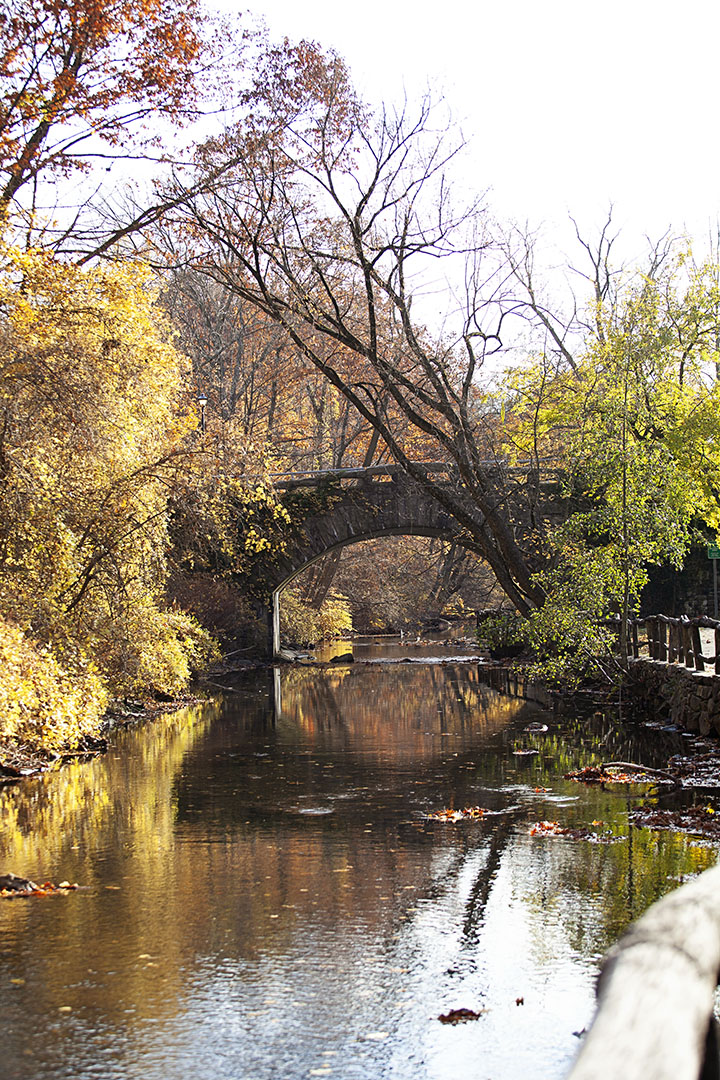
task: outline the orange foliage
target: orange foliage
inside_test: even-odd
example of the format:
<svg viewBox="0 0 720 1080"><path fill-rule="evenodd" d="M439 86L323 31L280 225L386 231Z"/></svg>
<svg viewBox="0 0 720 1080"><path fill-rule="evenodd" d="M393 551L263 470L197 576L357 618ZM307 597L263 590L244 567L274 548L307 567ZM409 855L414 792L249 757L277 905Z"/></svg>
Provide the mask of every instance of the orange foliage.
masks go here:
<svg viewBox="0 0 720 1080"><path fill-rule="evenodd" d="M177 122L183 111L192 108L201 89L200 62L211 47L204 38L204 21L194 0L9 0L0 19L0 170L3 175L0 188L0 204L7 206L22 186L45 169L67 173L76 168L88 168L82 154L99 155L122 142L125 155L132 145L132 134L150 114L160 113Z"/></svg>

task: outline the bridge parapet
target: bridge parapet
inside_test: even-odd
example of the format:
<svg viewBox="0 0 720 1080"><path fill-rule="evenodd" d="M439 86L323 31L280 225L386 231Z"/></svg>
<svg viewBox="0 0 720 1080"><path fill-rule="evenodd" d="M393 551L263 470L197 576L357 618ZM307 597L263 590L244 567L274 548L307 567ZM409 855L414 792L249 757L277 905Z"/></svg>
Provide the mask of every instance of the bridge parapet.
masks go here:
<svg viewBox="0 0 720 1080"><path fill-rule="evenodd" d="M397 479L415 482L402 466L394 463L384 465L349 467L333 469L296 471L270 474L274 485L278 490L291 490L298 487L315 487L328 482L338 482L344 486L372 482L380 482ZM480 468L491 474L519 480L533 478L543 486L556 486L562 475L562 470L554 467L538 467L530 462L511 465L502 460L488 460L480 464ZM413 462L414 468L431 480L456 484L461 483L458 467L452 462L431 461L427 462Z"/></svg>
<svg viewBox="0 0 720 1080"><path fill-rule="evenodd" d="M272 474L271 479L278 490L290 490L300 487L316 487L323 483L336 482L343 486L356 486L368 483L410 479L402 467L396 464L361 467L352 467L312 471L302 471ZM448 481L458 482L457 468L451 463L439 462L424 462L417 465L427 476L436 480L444 475Z"/></svg>

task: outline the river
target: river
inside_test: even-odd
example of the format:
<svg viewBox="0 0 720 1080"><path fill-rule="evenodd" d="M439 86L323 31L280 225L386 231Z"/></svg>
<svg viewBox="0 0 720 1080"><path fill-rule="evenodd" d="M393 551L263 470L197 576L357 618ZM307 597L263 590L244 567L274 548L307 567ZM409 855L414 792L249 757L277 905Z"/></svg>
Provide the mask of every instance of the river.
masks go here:
<svg viewBox="0 0 720 1080"><path fill-rule="evenodd" d="M394 649L394 662L319 669L295 666L249 675L219 700L113 734L109 753L0 790L0 868L40 880L79 882L80 890L47 898L0 900L0 1073L5 1080L186 1080L290 1080L323 1075L333 1080L561 1080L593 1009L593 987L599 958L630 920L685 876L715 864L717 849L681 835L631 828L627 816L630 792L593 789L562 779L562 773L592 761L619 758L662 764L681 737L622 726L609 716L581 719L569 709L561 716L489 688L474 662L404 662L405 646ZM590 840L532 834L532 825L542 819L591 828ZM481 805L484 817L455 823L429 819L431 812ZM439 1017L462 1007L480 1015L464 1024L443 1023Z"/></svg>

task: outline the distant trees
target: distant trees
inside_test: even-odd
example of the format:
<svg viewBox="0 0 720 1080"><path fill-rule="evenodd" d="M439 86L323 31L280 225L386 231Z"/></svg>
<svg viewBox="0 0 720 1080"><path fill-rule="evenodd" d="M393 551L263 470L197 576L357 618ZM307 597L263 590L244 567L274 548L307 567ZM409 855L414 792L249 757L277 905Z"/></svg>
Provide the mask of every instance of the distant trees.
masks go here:
<svg viewBox="0 0 720 1080"><path fill-rule="evenodd" d="M180 344L192 361L198 386L208 394L208 421L220 446L239 438L260 447L268 445L277 471L331 468L362 463L368 450L371 430L349 402L300 354L281 326L255 307L203 275L192 271L180 271L167 281L162 302L180 331Z"/></svg>

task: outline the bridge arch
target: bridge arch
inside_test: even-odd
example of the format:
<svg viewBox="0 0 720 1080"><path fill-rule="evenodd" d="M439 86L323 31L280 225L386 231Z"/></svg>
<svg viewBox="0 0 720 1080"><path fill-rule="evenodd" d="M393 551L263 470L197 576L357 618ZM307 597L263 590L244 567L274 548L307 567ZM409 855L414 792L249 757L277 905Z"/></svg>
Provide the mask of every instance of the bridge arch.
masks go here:
<svg viewBox="0 0 720 1080"><path fill-rule="evenodd" d="M270 603L268 652L276 656L280 647L280 592L297 576L327 554L354 544L389 536L408 535L435 537L462 543L462 530L456 519L437 502L420 484L413 480L396 465L366 468L334 470L326 473L291 476L276 483L276 487L285 492L284 500L289 507L295 502L303 508L304 514L300 535L276 561L271 582L272 595ZM435 482L452 482L451 467L443 463L427 463L423 468L433 473Z"/></svg>

